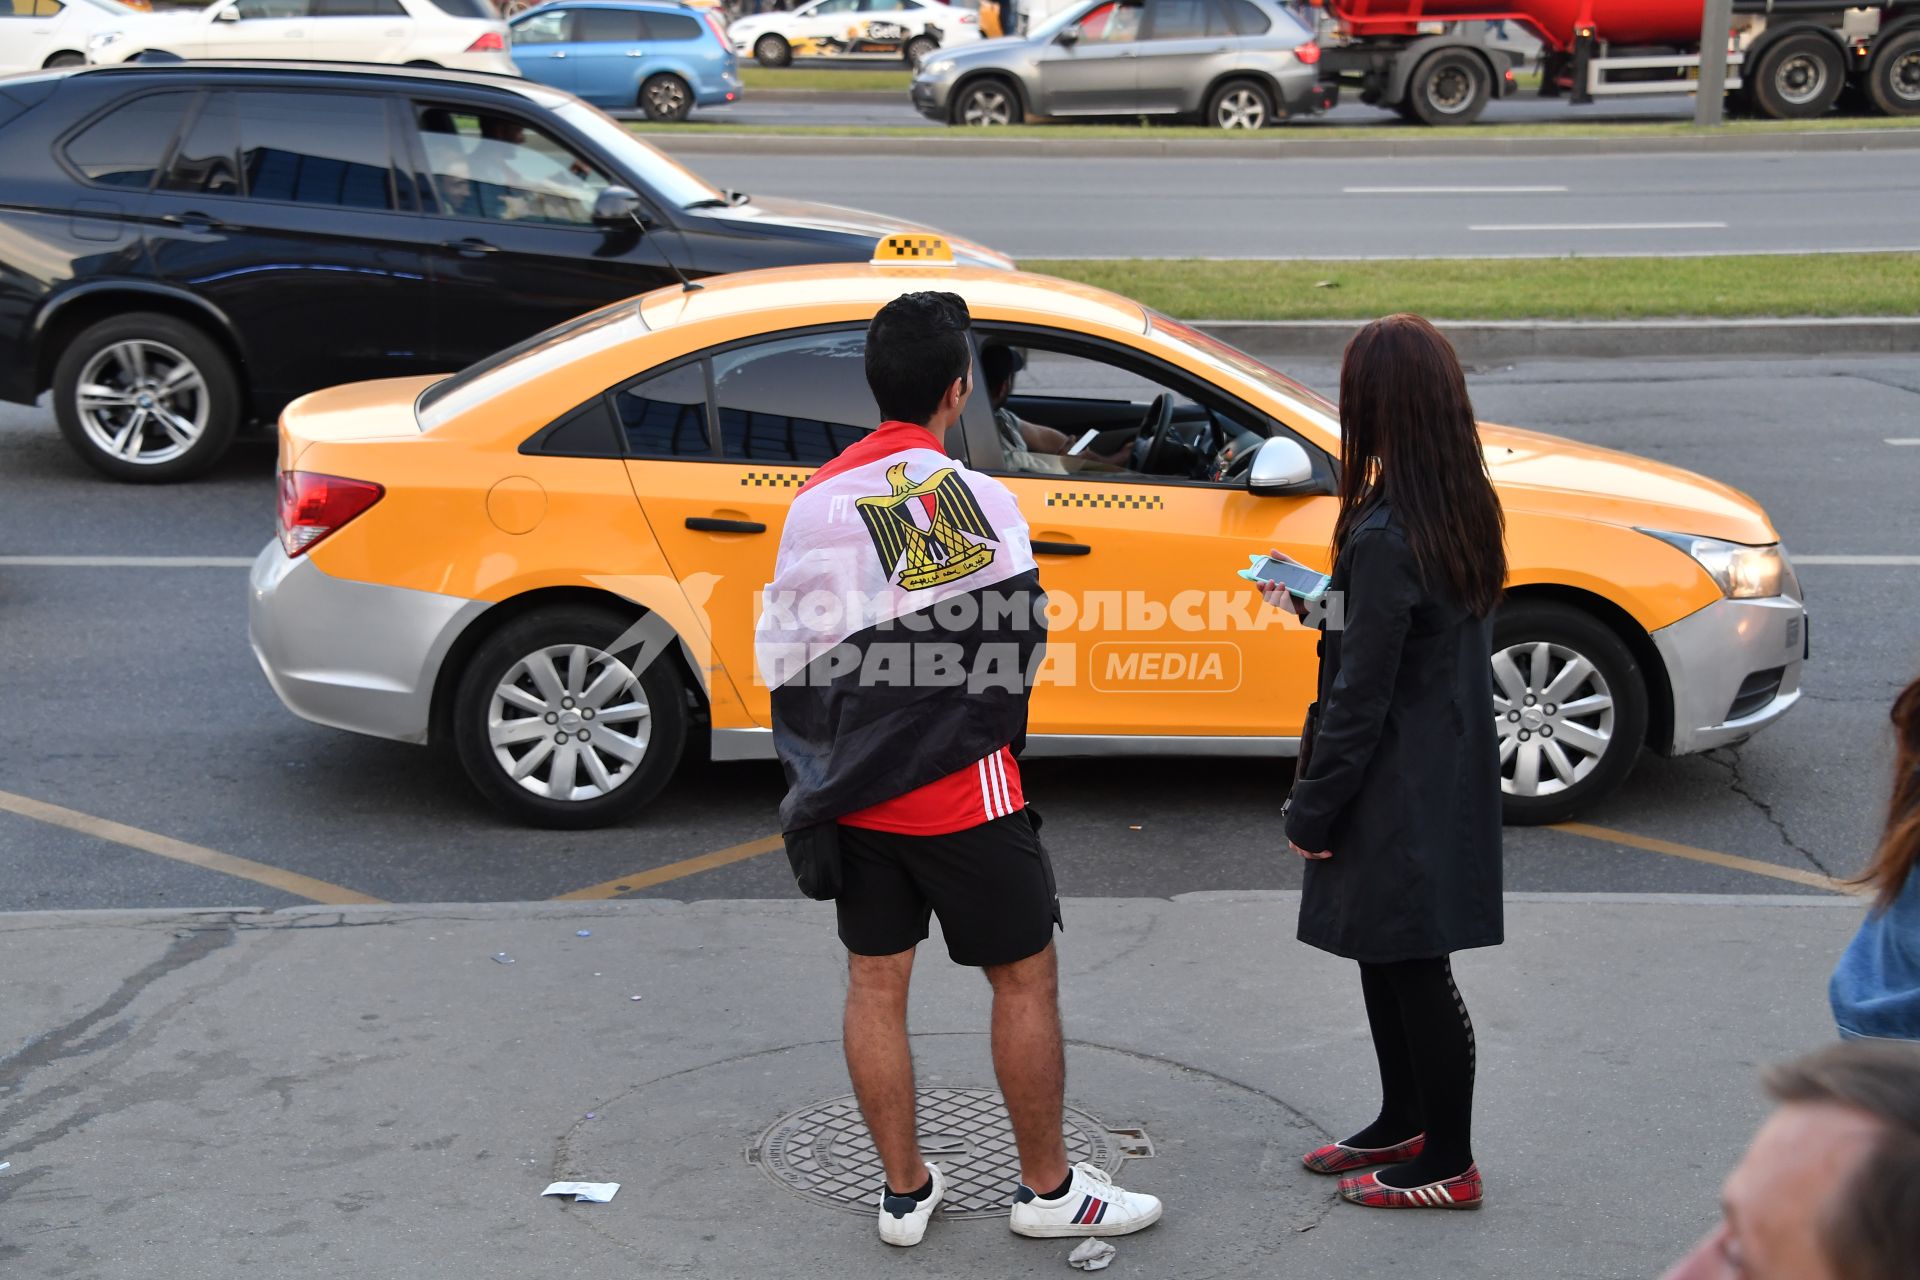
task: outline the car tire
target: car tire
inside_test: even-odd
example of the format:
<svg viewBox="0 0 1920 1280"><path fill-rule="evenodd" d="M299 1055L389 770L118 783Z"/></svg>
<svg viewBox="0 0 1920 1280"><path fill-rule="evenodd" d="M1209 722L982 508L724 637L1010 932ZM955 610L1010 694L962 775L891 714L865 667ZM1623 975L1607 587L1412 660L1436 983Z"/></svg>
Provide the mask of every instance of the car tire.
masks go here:
<svg viewBox="0 0 1920 1280"><path fill-rule="evenodd" d="M162 484L187 479L206 471L224 455L240 422L242 398L233 363L221 346L202 329L168 314L134 312L102 320L79 332L59 355L53 372L52 387L56 422L70 445L93 467L116 480ZM91 395L82 396L82 387L95 388Z"/></svg>
<svg viewBox="0 0 1920 1280"><path fill-rule="evenodd" d="M422 69L442 69L440 64L431 61L421 60L415 60L404 64L407 68Z"/></svg>
<svg viewBox="0 0 1920 1280"><path fill-rule="evenodd" d="M1769 46L1758 61L1752 87L1753 100L1761 113L1773 119L1807 119L1825 115L1834 105L1844 87L1846 67L1840 50L1827 38L1809 32L1788 36Z"/></svg>
<svg viewBox="0 0 1920 1280"><path fill-rule="evenodd" d="M940 48L939 41L930 36L923 34L908 40L903 49L903 57L908 66L916 70Z"/></svg>
<svg viewBox="0 0 1920 1280"><path fill-rule="evenodd" d="M638 104L650 121L680 123L686 120L693 109L694 97L692 89L684 79L672 73L659 73L648 78L641 87Z"/></svg>
<svg viewBox="0 0 1920 1280"><path fill-rule="evenodd" d="M1510 825L1535 825L1565 821L1620 787L1632 769L1647 735L1648 705L1645 676L1631 650L1612 629L1584 610L1554 602L1523 600L1502 605L1494 620L1493 663L1494 714L1499 745L1504 820Z"/></svg>
<svg viewBox="0 0 1920 1280"><path fill-rule="evenodd" d="M1272 94L1262 83L1249 79L1235 79L1222 84L1210 95L1206 109L1205 122L1208 126L1224 129L1259 129L1274 123L1275 109Z"/></svg>
<svg viewBox="0 0 1920 1280"><path fill-rule="evenodd" d="M651 801L666 784L684 753L689 721L685 682L670 655L659 654L636 676L625 664L631 652L610 659L606 651L630 631L631 618L615 610L586 604L545 608L511 620L479 644L460 673L454 697L452 738L457 756L473 784L490 802L517 821L544 828L577 830L606 826L629 818ZM613 683L596 708L573 693L590 691L599 679ZM572 654L583 654L579 671L571 670ZM618 721L607 714L614 707L624 708ZM569 714L582 717L571 724L558 718Z"/></svg>
<svg viewBox="0 0 1920 1280"><path fill-rule="evenodd" d="M1407 85L1406 100L1417 120L1429 126L1457 126L1471 124L1482 114L1491 96L1492 78L1487 63L1475 54L1457 48L1440 50L1430 54L1419 63Z"/></svg>
<svg viewBox="0 0 1920 1280"><path fill-rule="evenodd" d="M1010 81L997 77L985 77L966 83L956 96L951 111L952 124L976 127L993 127L1021 124L1023 111L1018 90Z"/></svg>
<svg viewBox="0 0 1920 1280"><path fill-rule="evenodd" d="M75 51L67 50L58 52L48 57L43 64L43 69L58 69L85 65L85 55Z"/></svg>
<svg viewBox="0 0 1920 1280"><path fill-rule="evenodd" d="M774 68L782 68L791 64L793 55L789 42L779 34L769 33L758 37L753 46L755 60L763 67Z"/></svg>
<svg viewBox="0 0 1920 1280"><path fill-rule="evenodd" d="M1868 73L1867 84L1868 95L1874 106L1887 115L1900 116L1920 114L1920 30L1912 30L1894 37L1876 52Z"/></svg>

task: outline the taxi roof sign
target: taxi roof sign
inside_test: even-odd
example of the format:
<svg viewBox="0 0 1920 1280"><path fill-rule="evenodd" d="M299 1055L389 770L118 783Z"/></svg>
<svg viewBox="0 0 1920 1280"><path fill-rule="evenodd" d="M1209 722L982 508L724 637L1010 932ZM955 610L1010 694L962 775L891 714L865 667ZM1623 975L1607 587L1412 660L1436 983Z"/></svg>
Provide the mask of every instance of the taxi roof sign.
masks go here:
<svg viewBox="0 0 1920 1280"><path fill-rule="evenodd" d="M898 234L884 237L877 243L872 265L918 265L949 266L955 265L951 247L943 237L927 234Z"/></svg>

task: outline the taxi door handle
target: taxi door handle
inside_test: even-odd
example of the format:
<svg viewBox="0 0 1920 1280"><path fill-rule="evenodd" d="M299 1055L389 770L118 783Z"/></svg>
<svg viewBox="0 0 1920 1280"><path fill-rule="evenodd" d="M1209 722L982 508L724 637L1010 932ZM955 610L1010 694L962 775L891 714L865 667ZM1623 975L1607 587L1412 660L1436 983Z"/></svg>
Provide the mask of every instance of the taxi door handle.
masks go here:
<svg viewBox="0 0 1920 1280"><path fill-rule="evenodd" d="M1030 544L1032 552L1036 555L1081 556L1090 554L1092 549L1089 545L1075 542L1035 541Z"/></svg>
<svg viewBox="0 0 1920 1280"><path fill-rule="evenodd" d="M752 534L765 532L767 527L764 523L756 521L736 520L708 517L689 517L685 519L685 527L691 530L707 532Z"/></svg>

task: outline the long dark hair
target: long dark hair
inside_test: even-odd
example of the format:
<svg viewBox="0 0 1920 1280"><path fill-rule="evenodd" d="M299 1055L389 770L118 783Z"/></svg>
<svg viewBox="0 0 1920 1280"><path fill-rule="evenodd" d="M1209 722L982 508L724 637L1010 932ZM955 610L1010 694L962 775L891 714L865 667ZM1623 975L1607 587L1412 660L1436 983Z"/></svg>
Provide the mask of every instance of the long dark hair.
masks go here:
<svg viewBox="0 0 1920 1280"><path fill-rule="evenodd" d="M1445 591L1476 616L1485 617L1499 601L1506 575L1504 517L1487 470L1462 369L1450 342L1423 317L1398 313L1367 324L1348 342L1342 367L1339 412L1342 431L1340 505L1332 546L1336 557L1374 498L1383 494L1394 505L1428 589Z"/></svg>
<svg viewBox="0 0 1920 1280"><path fill-rule="evenodd" d="M1897 732L1895 778L1889 813L1881 842L1868 865L1853 884L1871 890L1875 896L1875 910L1884 910L1893 903L1920 861L1920 679L1915 679L1897 697L1889 714Z"/></svg>

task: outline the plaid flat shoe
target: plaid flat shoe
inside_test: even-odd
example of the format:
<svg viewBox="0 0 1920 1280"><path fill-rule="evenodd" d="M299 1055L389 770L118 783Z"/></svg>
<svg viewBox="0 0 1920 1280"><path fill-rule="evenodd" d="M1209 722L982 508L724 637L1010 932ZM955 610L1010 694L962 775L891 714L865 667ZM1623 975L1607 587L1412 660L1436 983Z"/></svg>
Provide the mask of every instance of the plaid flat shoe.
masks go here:
<svg viewBox="0 0 1920 1280"><path fill-rule="evenodd" d="M1337 1142L1325 1145L1302 1157L1302 1163L1309 1171L1328 1175L1341 1174L1360 1169L1409 1161L1421 1154L1425 1140L1424 1133L1395 1146L1373 1149L1351 1147Z"/></svg>
<svg viewBox="0 0 1920 1280"><path fill-rule="evenodd" d="M1429 1208L1463 1210L1479 1210L1483 1201L1483 1185L1476 1164L1459 1176L1410 1188L1397 1188L1381 1184L1372 1172L1341 1180L1337 1191L1342 1199L1366 1207L1398 1209Z"/></svg>

